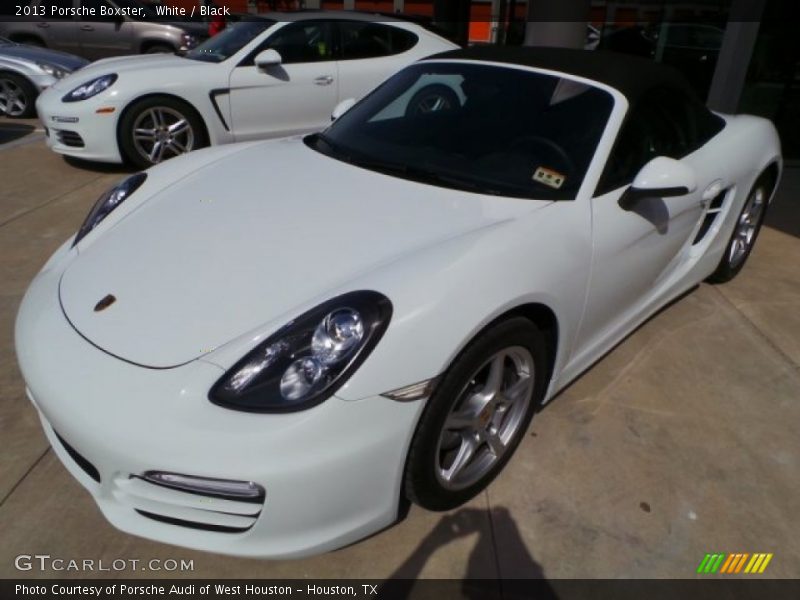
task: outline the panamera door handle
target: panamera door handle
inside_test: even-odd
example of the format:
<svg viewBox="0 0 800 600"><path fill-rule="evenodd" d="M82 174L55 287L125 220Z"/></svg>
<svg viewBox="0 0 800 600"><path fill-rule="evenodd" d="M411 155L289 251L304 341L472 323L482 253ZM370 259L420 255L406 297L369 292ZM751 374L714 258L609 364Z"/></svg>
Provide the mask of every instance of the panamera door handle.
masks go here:
<svg viewBox="0 0 800 600"><path fill-rule="evenodd" d="M79 28L83 31L94 31L94 27L90 25L84 25Z"/></svg>
<svg viewBox="0 0 800 600"><path fill-rule="evenodd" d="M333 76L329 75L324 75L326 76L321 76L314 79L314 83L317 85L330 85L334 80Z"/></svg>
<svg viewBox="0 0 800 600"><path fill-rule="evenodd" d="M39 22L41 23L37 23L37 27L42 28L48 28L50 27L49 23L43 22Z"/></svg>

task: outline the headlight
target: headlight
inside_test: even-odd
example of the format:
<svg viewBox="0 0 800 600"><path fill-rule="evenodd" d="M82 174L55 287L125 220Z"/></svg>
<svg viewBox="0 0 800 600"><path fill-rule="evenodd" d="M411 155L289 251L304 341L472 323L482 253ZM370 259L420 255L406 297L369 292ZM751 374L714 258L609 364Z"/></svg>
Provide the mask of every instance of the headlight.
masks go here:
<svg viewBox="0 0 800 600"><path fill-rule="evenodd" d="M94 79L74 89L62 98L62 102L74 102L86 100L96 95L109 88L119 77L115 74L109 74Z"/></svg>
<svg viewBox="0 0 800 600"><path fill-rule="evenodd" d="M143 184L147 177L146 173L138 173L126 179L100 196L79 230L73 243L73 248L86 235L93 229L109 214L127 198L132 194Z"/></svg>
<svg viewBox="0 0 800 600"><path fill-rule="evenodd" d="M67 70L52 64L39 62L37 64L42 71L48 74L57 79L61 79L71 72Z"/></svg>
<svg viewBox="0 0 800 600"><path fill-rule="evenodd" d="M210 390L209 399L214 403L228 408L257 412L289 412L305 409L320 403L335 393L357 369L376 345L388 326L392 312L391 302L380 293L372 291L356 291L337 297L300 316L261 343L225 374Z"/></svg>

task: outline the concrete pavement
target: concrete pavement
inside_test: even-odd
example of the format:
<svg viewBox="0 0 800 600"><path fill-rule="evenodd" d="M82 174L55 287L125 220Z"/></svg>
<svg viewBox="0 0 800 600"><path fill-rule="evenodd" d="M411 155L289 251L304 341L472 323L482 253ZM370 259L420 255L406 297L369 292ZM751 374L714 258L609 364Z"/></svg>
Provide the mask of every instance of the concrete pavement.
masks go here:
<svg viewBox="0 0 800 600"><path fill-rule="evenodd" d="M267 561L222 557L154 543L118 532L106 523L86 492L67 474L47 445L18 373L13 352L13 321L25 287L53 250L77 228L97 196L124 173L124 169L71 165L45 148L37 133L0 118L0 510L0 577L86 577L92 573L16 571L13 559L20 554L48 554L54 557L111 561L118 558L194 560L194 571L179 573L124 571L93 574L106 577L172 576L249 578L330 577L548 578L691 577L706 552L774 552L766 577L800 576L800 446L797 429L800 418L800 210L800 170L788 172L776 204L747 267L735 281L722 286L703 285L649 321L538 414L513 460L492 486L465 507L444 515L413 508L403 522L353 546L320 557L289 561Z"/></svg>

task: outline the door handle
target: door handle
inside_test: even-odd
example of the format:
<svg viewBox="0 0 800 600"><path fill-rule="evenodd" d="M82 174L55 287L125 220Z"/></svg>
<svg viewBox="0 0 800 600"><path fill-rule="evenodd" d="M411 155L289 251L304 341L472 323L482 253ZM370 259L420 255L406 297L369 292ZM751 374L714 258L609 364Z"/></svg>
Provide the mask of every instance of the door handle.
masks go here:
<svg viewBox="0 0 800 600"><path fill-rule="evenodd" d="M94 31L94 27L90 25L87 24L80 27L81 30L84 31Z"/></svg>
<svg viewBox="0 0 800 600"><path fill-rule="evenodd" d="M39 22L38 24L37 22L37 27L42 28L48 28L50 27L49 23L43 22Z"/></svg>
<svg viewBox="0 0 800 600"><path fill-rule="evenodd" d="M314 83L317 85L330 85L334 80L333 76L329 75L324 75L326 76L321 76L314 79Z"/></svg>

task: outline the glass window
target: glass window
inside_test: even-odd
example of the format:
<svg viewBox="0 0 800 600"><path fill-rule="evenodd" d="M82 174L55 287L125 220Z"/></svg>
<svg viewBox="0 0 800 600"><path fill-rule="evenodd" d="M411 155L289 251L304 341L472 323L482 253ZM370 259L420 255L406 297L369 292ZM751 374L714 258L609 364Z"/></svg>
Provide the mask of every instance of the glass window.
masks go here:
<svg viewBox="0 0 800 600"><path fill-rule="evenodd" d="M678 89L666 88L656 88L644 96L626 119L610 156L598 190L601 194L631 183L640 169L648 162L659 155L679 159L701 147L723 128L724 121L712 113L696 99Z"/></svg>
<svg viewBox="0 0 800 600"><path fill-rule="evenodd" d="M331 41L331 24L326 21L303 21L286 25L273 34L256 53L268 48L276 50L281 56L283 64L320 62L334 59Z"/></svg>
<svg viewBox="0 0 800 600"><path fill-rule="evenodd" d="M610 94L592 86L553 76L518 69L471 64L418 63L398 73L343 115L322 134L307 138L307 144L326 155L367 168L434 185L482 193L524 198L574 199L605 128L614 102Z"/></svg>
<svg viewBox="0 0 800 600"><path fill-rule="evenodd" d="M252 21L247 20L229 24L223 31L186 53L185 57L194 60L217 63L224 61L235 54L273 25L276 21L263 19ZM252 54L249 61L252 66Z"/></svg>
<svg viewBox="0 0 800 600"><path fill-rule="evenodd" d="M345 21L338 24L340 35L341 58L345 60L370 58L397 54L407 51L417 44L418 38L414 33L405 30L377 23L358 21Z"/></svg>

